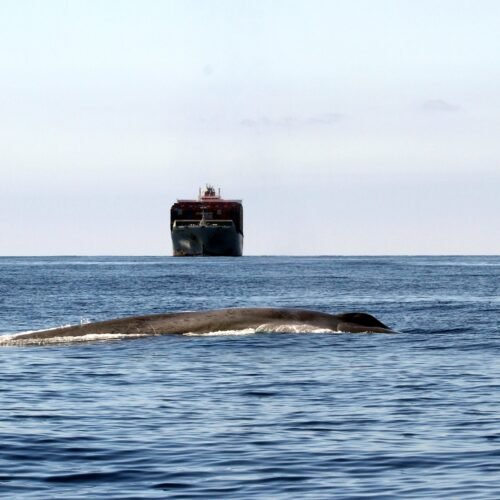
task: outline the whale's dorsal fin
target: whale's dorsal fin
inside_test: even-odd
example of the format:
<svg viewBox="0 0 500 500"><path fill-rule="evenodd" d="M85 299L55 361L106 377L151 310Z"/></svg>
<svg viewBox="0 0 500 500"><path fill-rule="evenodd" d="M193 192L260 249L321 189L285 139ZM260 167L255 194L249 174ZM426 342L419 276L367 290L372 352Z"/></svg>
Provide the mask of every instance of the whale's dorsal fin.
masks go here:
<svg viewBox="0 0 500 500"><path fill-rule="evenodd" d="M378 327L382 328L391 329L372 315L365 313L351 312L349 313L345 313L338 315L338 318L343 321L355 324L362 326L373 327Z"/></svg>

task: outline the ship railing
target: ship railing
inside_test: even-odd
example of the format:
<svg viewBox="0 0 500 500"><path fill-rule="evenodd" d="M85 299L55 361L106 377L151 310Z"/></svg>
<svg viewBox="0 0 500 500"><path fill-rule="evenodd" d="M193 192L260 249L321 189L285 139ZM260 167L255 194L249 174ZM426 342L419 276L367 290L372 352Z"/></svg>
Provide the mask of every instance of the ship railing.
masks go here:
<svg viewBox="0 0 500 500"><path fill-rule="evenodd" d="M187 219L180 219L174 221L173 228L184 227L202 226L211 227L234 227L234 222L231 220L209 220L205 219L201 220Z"/></svg>

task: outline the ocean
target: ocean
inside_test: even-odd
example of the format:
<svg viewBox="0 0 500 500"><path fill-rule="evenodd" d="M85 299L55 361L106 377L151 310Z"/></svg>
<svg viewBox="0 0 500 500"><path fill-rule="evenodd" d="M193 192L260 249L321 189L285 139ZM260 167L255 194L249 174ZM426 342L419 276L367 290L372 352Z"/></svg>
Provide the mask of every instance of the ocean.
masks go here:
<svg viewBox="0 0 500 500"><path fill-rule="evenodd" d="M0 497L5 498L123 499L142 498L333 499L388 498L500 498L500 257L416 257L254 257L232 258L113 257L0 258L0 334L6 334L124 316L228 307L297 307L329 312L362 311L370 313L400 333L388 334L226 332L195 336L178 335L21 347L0 347Z"/></svg>

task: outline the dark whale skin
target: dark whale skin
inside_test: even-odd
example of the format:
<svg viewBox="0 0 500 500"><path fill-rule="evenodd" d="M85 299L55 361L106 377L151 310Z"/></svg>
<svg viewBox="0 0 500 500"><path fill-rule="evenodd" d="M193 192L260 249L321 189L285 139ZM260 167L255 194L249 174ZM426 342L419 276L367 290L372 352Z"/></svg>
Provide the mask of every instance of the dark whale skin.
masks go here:
<svg viewBox="0 0 500 500"><path fill-rule="evenodd" d="M41 340L62 337L72 337L90 334L156 335L192 333L203 333L261 327L262 325L269 326L303 325L335 331L357 333L369 332L374 333L395 333L390 328L369 314L357 312L345 313L336 315L304 309L282 308L232 308L225 309L191 312L182 312L143 316L127 317L98 322L15 335L15 341L30 340Z"/></svg>

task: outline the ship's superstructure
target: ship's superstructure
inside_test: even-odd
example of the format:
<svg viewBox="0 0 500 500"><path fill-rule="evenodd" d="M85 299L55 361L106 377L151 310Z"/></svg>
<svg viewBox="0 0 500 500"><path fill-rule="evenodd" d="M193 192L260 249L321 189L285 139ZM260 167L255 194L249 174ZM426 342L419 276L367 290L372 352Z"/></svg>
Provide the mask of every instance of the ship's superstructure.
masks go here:
<svg viewBox="0 0 500 500"><path fill-rule="evenodd" d="M171 208L171 217L170 224L174 256L241 256L243 249L243 209L241 200L226 200L220 197L220 189L216 192L213 186L207 185L204 189L200 189L198 200L179 199Z"/></svg>

